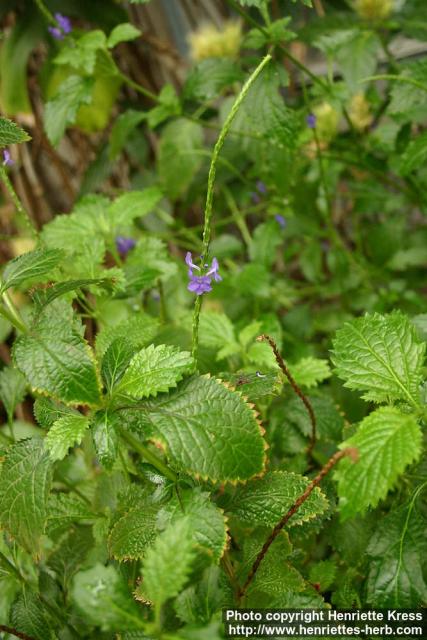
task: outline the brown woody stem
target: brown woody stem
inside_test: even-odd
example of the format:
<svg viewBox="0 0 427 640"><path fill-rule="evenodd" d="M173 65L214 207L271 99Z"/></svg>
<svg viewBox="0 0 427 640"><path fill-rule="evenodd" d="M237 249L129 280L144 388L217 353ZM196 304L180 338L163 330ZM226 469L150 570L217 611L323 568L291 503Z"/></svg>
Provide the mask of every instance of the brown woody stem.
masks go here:
<svg viewBox="0 0 427 640"><path fill-rule="evenodd" d="M260 565L277 536L302 505L308 498L312 492L335 465L338 461L344 457L350 457L355 463L358 459L358 451L354 448L350 447L335 453L308 486L304 492L293 504L287 512L277 524L259 552L254 562L246 580L239 593L239 598L242 598L253 580Z"/></svg>
<svg viewBox="0 0 427 640"><path fill-rule="evenodd" d="M307 454L311 455L313 449L316 441L316 419L312 405L308 399L297 384L285 363L280 353L279 352L276 344L270 336L264 334L257 337L257 341L263 341L268 342L273 352L277 362L280 368L288 380L292 388L304 404L307 410L311 424L311 435L310 442L307 448Z"/></svg>
<svg viewBox="0 0 427 640"><path fill-rule="evenodd" d="M13 628L4 625L0 625L0 632L2 632L7 633L23 640L35 640L34 638Z"/></svg>

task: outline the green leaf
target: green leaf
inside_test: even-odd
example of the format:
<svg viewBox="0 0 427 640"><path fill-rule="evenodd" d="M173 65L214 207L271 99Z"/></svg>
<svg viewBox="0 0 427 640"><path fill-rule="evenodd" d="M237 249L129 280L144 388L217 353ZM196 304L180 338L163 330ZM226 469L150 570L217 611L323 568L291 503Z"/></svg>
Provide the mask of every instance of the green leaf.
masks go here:
<svg viewBox="0 0 427 640"><path fill-rule="evenodd" d="M290 370L296 382L299 386L303 386L310 388L317 385L330 377L331 373L328 363L326 360L311 357L302 358L302 359L293 365L290 366Z"/></svg>
<svg viewBox="0 0 427 640"><path fill-rule="evenodd" d="M67 454L69 449L75 445L80 444L89 425L88 418L80 414L62 417L53 424L48 433L45 440L46 448L49 452L52 460L62 460Z"/></svg>
<svg viewBox="0 0 427 640"><path fill-rule="evenodd" d="M114 277L109 278L92 278L66 281L57 283L47 289L36 290L32 295L33 301L36 307L36 313L40 313L43 309L59 297L68 293L76 291L79 289L88 287L94 285L104 288L107 290L111 290L114 284Z"/></svg>
<svg viewBox="0 0 427 640"><path fill-rule="evenodd" d="M115 232L123 227L129 226L135 218L140 218L152 211L162 198L163 194L158 187L149 187L141 191L132 191L125 193L114 200L110 207L108 212L111 222L111 229Z"/></svg>
<svg viewBox="0 0 427 640"><path fill-rule="evenodd" d="M280 391L282 387L282 383L277 373L272 373L260 374L260 372L254 373L248 373L244 372L238 373L221 372L219 375L220 379L231 384L234 390L242 394L244 398L248 398L250 402L254 402L269 395L277 395Z"/></svg>
<svg viewBox="0 0 427 640"><path fill-rule="evenodd" d="M57 145L63 136L65 131L68 126L75 123L78 110L83 104L89 104L92 99L92 92L94 84L94 78L82 77L74 75L67 78L60 86L56 95L50 101L46 103L44 121L46 133L53 146ZM73 50L71 47L66 47L63 51Z"/></svg>
<svg viewBox="0 0 427 640"><path fill-rule="evenodd" d="M155 346L151 345L138 352L133 358L115 390L119 395L127 395L137 399L150 396L155 396L159 393L167 391L172 388L187 374L191 373L194 369L194 360L189 352L181 351L176 347L164 345Z"/></svg>
<svg viewBox="0 0 427 640"><path fill-rule="evenodd" d="M146 117L146 113L144 112L128 109L117 117L111 130L110 137L109 158L112 160L116 158L124 147L130 136L130 135Z"/></svg>
<svg viewBox="0 0 427 640"><path fill-rule="evenodd" d="M237 517L246 522L274 527L287 512L294 503L304 492L309 484L309 479L294 473L282 471L274 471L266 474L263 478L253 480L243 487L236 489L234 495L230 497L226 505L226 510L231 512ZM301 506L293 517L289 520L288 527L299 525L325 512L328 506L328 500L317 486L309 497Z"/></svg>
<svg viewBox="0 0 427 640"><path fill-rule="evenodd" d="M155 430L155 437L164 443L173 462L192 476L210 479L217 482L244 481L263 471L265 461L264 442L261 429L251 405L247 404L239 394L232 391L218 381L208 377L199 377L195 376L181 383L178 388L169 394L143 404L139 413L139 419L147 422L150 428Z"/></svg>
<svg viewBox="0 0 427 640"><path fill-rule="evenodd" d="M17 405L21 403L25 396L26 388L26 381L22 373L12 366L7 366L0 373L0 398L5 408L9 422L13 419L14 412Z"/></svg>
<svg viewBox="0 0 427 640"><path fill-rule="evenodd" d="M201 344L209 348L220 350L227 344L231 344L235 343L234 327L230 319L223 313L208 310L201 313L199 323L199 339Z"/></svg>
<svg viewBox="0 0 427 640"><path fill-rule="evenodd" d="M178 522L183 516L188 521L189 533L194 545L203 550L213 562L219 563L227 544L227 529L224 516L220 509L209 499L209 494L196 489L180 491L179 496L175 495L163 510L159 519L164 518L169 522Z"/></svg>
<svg viewBox="0 0 427 640"><path fill-rule="evenodd" d="M60 52L55 59L55 64L62 65L68 65L77 70L89 75L94 73L97 56L98 51L105 50L107 45L107 40L103 31L99 30L88 31L77 40L74 40L74 46L69 46L62 48ZM59 88L61 92L64 85ZM75 78L78 76L71 76Z"/></svg>
<svg viewBox="0 0 427 640"><path fill-rule="evenodd" d="M338 375L346 381L344 387L364 391L363 398L368 401L385 402L392 400L404 400L416 406L422 377L422 368L426 345L420 341L415 329L406 316L398 311L387 315L371 314L345 324L336 334L332 356Z"/></svg>
<svg viewBox="0 0 427 640"><path fill-rule="evenodd" d="M330 397L326 396L309 396L309 400L313 408L316 419L316 428L318 438L333 441L342 441L342 432L344 425L344 418ZM312 429L311 421L306 408L299 397L294 396L286 401L285 420L295 424L305 436L310 436Z"/></svg>
<svg viewBox="0 0 427 640"><path fill-rule="evenodd" d="M414 169L418 169L422 167L427 159L427 132L425 131L415 139L410 142L404 152L400 159L400 173L405 176L410 174Z"/></svg>
<svg viewBox="0 0 427 640"><path fill-rule="evenodd" d="M184 622L192 624L201 623L207 624L211 619L214 613L226 605L228 600L228 590L222 573L220 567L215 565L211 565L204 570L201 580L192 584L179 594L175 602L174 607L179 618Z"/></svg>
<svg viewBox="0 0 427 640"><path fill-rule="evenodd" d="M113 28L108 38L107 43L108 48L114 48L119 42L129 41L133 40L137 38L141 35L141 31L129 23L122 23Z"/></svg>
<svg viewBox="0 0 427 640"><path fill-rule="evenodd" d="M14 122L4 117L0 117L0 148L7 146L11 144L17 144L29 141L32 138L25 131Z"/></svg>
<svg viewBox="0 0 427 640"><path fill-rule="evenodd" d="M117 414L112 413L107 410L95 414L92 423L92 431L93 439L97 456L102 465L107 469L111 469L118 455L119 443L117 428L118 424L118 418Z"/></svg>
<svg viewBox="0 0 427 640"><path fill-rule="evenodd" d="M359 452L359 460L356 464L347 459L341 461L336 476L338 480L338 493L340 497L340 510L343 518L354 516L357 512L365 510L369 506L375 507L386 495L396 482L397 478L402 474L407 465L418 459L421 453L421 446L422 434L414 415L401 413L398 409L391 407L381 407L372 413L362 421L355 435L341 445L341 448L350 447L356 447Z"/></svg>
<svg viewBox="0 0 427 640"><path fill-rule="evenodd" d="M116 338L110 345L106 351L102 361L101 374L106 387L110 395L115 385L117 385L128 367L133 355L135 354L135 347L127 338Z"/></svg>
<svg viewBox="0 0 427 640"><path fill-rule="evenodd" d="M61 404L57 403L46 397L40 397L35 400L33 408L34 415L38 424L44 428L49 428L61 417L73 415L79 415L76 410Z"/></svg>
<svg viewBox="0 0 427 640"><path fill-rule="evenodd" d="M10 617L11 623L15 629L36 640L50 640L55 637L53 631L49 622L49 618L39 597L34 593L25 587L13 604L11 608Z"/></svg>
<svg viewBox="0 0 427 640"><path fill-rule="evenodd" d="M158 608L169 599L175 597L182 589L186 583L194 555L189 523L185 517L171 525L157 537L152 547L147 550L142 566L143 584L144 592L148 597Z"/></svg>
<svg viewBox="0 0 427 640"><path fill-rule="evenodd" d="M360 80L361 80L374 74L377 64L377 54L380 48L380 42L376 34L368 30L353 29L343 33L346 33L345 41L335 50L335 56L347 84L352 91L360 90Z"/></svg>
<svg viewBox="0 0 427 640"><path fill-rule="evenodd" d="M87 526L81 526L71 530L65 540L61 540L60 546L49 556L48 564L50 568L54 570L57 578L66 592L68 585L72 577L82 566L90 550L94 544L94 539L92 533L92 528Z"/></svg>
<svg viewBox="0 0 427 640"><path fill-rule="evenodd" d="M75 575L71 592L73 602L89 624L97 626L103 631L113 631L122 632L130 630L143 628L143 623L138 608L123 579L114 566L105 566L97 564L93 567L85 571L81 571Z"/></svg>
<svg viewBox="0 0 427 640"><path fill-rule="evenodd" d="M146 314L138 314L125 321L113 326L107 326L101 329L96 338L96 351L99 357L102 357L113 342L120 338L128 341L136 350L145 344L151 342L158 331L159 327L158 320Z"/></svg>
<svg viewBox="0 0 427 640"><path fill-rule="evenodd" d="M380 521L378 527L367 548L367 554L370 558L367 585L367 600L372 606L386 608L402 607L415 608L422 607L427 598L427 586L423 576L423 565L427 552L427 532L425 520L416 510L413 502L393 511Z"/></svg>
<svg viewBox="0 0 427 640"><path fill-rule="evenodd" d="M62 251L55 249L38 249L21 255L15 258L7 264L2 277L3 281L1 286L0 293L2 293L11 287L15 287L20 284L27 281L40 281L57 266L64 256Z"/></svg>
<svg viewBox="0 0 427 640"><path fill-rule="evenodd" d="M95 516L86 503L72 494L56 493L50 495L48 505L47 524L46 529L47 533L50 537L55 538L62 533L69 531L72 524L76 523L79 524L93 520Z"/></svg>
<svg viewBox="0 0 427 640"><path fill-rule="evenodd" d="M181 104L174 87L168 84L163 86L157 99L158 101L156 106L147 113L147 119L149 127L153 129L169 118L180 115L181 111Z"/></svg>
<svg viewBox="0 0 427 640"><path fill-rule="evenodd" d="M45 313L40 315L33 328L29 333L19 337L14 346L13 355L17 366L25 375L34 391L51 396L67 404L77 405L82 404L95 405L99 402L100 394L100 386L93 353L81 334L80 327L60 312L69 307L54 302L55 307L50 313L51 305Z"/></svg>
<svg viewBox="0 0 427 640"><path fill-rule="evenodd" d="M165 280L176 274L177 268L176 264L171 259L167 248L164 242L158 238L146 236L141 239L128 257L124 268L127 284L126 297L137 295L142 290L156 286L158 278Z"/></svg>
<svg viewBox="0 0 427 640"><path fill-rule="evenodd" d="M145 554L147 547L153 540L157 532L156 523L159 508L154 505L140 501L132 508L121 516L115 523L110 532L108 539L108 544L110 555L116 559L121 561L142 558Z"/></svg>
<svg viewBox="0 0 427 640"><path fill-rule="evenodd" d="M234 61L228 58L208 58L197 64L191 71L185 83L183 91L183 95L185 99L189 99L202 101L211 100L217 97L225 88L230 86L242 79L242 73Z"/></svg>
<svg viewBox="0 0 427 640"><path fill-rule="evenodd" d="M44 532L47 514L47 504L52 477L52 464L44 448L43 441L38 439L19 441L8 449L5 460L2 465L0 477L0 523L18 543L31 553L38 555L40 551L40 538Z"/></svg>
<svg viewBox="0 0 427 640"><path fill-rule="evenodd" d="M183 195L189 186L201 164L201 157L196 152L202 148L203 138L203 131L200 125L183 119L178 119L168 124L163 129L159 147L158 160L158 169L161 181L167 194L174 200Z"/></svg>
<svg viewBox="0 0 427 640"><path fill-rule="evenodd" d="M262 264L270 268L274 263L276 259L276 248L282 243L283 239L278 231L279 227L278 223L274 220L261 224L256 227L249 250L250 259L255 263Z"/></svg>
<svg viewBox="0 0 427 640"><path fill-rule="evenodd" d="M318 562L312 566L310 570L309 579L312 584L317 584L320 592L323 592L328 590L334 582L337 571L337 565L335 559L329 559Z"/></svg>

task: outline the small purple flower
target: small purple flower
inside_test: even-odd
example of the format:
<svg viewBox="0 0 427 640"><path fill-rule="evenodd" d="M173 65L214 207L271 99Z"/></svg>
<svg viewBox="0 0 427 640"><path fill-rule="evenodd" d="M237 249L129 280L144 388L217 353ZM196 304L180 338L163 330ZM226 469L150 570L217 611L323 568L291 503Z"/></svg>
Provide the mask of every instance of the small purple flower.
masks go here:
<svg viewBox="0 0 427 640"><path fill-rule="evenodd" d="M257 189L261 194L265 194L267 192L267 188L264 182L260 180L258 180L256 184Z"/></svg>
<svg viewBox="0 0 427 640"><path fill-rule="evenodd" d="M68 34L72 31L72 27L70 19L66 16L64 16L58 12L59 13L55 13L55 17L58 27L62 30L64 34Z"/></svg>
<svg viewBox="0 0 427 640"><path fill-rule="evenodd" d="M116 247L118 252L122 257L126 256L129 251L135 247L136 244L135 239L121 236L117 236L115 240Z"/></svg>
<svg viewBox="0 0 427 640"><path fill-rule="evenodd" d="M59 13L55 13L56 26L49 26L48 29L49 32L55 39L60 40L64 39L64 35L68 34L72 31L72 27L71 22L69 18Z"/></svg>
<svg viewBox="0 0 427 640"><path fill-rule="evenodd" d="M206 273L202 275L202 268L193 263L191 251L186 253L185 262L189 268L188 270L188 274L190 281L187 287L188 290L199 295L210 292L212 289L211 283L213 278L217 282L221 281L222 279L218 272L219 270L219 265L218 260L214 257L212 260L210 268L208 264L204 264L204 269L209 269ZM194 275L194 269L200 273L200 275Z"/></svg>
<svg viewBox="0 0 427 640"><path fill-rule="evenodd" d="M4 149L3 152L3 165L6 166L13 166L14 164L14 162L11 157L10 153L8 149Z"/></svg>
<svg viewBox="0 0 427 640"><path fill-rule="evenodd" d="M284 229L286 226L286 219L280 214L276 214L275 217L275 219L282 229Z"/></svg>
<svg viewBox="0 0 427 640"><path fill-rule="evenodd" d="M306 120L307 126L312 129L314 129L316 126L316 117L314 114L310 113L311 114L307 115Z"/></svg>

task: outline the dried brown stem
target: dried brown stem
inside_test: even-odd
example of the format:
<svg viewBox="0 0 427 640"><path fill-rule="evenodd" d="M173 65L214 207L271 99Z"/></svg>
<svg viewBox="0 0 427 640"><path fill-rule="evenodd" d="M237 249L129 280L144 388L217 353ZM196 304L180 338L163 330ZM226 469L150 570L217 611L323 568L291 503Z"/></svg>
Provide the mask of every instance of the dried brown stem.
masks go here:
<svg viewBox="0 0 427 640"><path fill-rule="evenodd" d="M257 341L263 341L268 342L273 352L277 362L280 368L288 380L292 388L304 404L307 410L311 424L311 436L309 444L307 448L307 454L311 455L313 449L316 441L316 419L312 405L308 399L297 384L285 363L280 353L279 352L276 344L270 336L264 334L257 337Z"/></svg>
<svg viewBox="0 0 427 640"><path fill-rule="evenodd" d="M244 584L239 593L239 598L242 598L253 580L260 565L272 544L280 532L305 501L306 501L312 492L320 483L338 461L344 457L350 457L355 463L358 459L358 451L354 448L350 447L335 453L308 486L302 495L296 499L296 500L287 512L274 528L272 532L262 547L255 560Z"/></svg>
<svg viewBox="0 0 427 640"><path fill-rule="evenodd" d="M7 633L23 640L35 640L34 638L13 628L4 625L0 625L0 632L2 632Z"/></svg>

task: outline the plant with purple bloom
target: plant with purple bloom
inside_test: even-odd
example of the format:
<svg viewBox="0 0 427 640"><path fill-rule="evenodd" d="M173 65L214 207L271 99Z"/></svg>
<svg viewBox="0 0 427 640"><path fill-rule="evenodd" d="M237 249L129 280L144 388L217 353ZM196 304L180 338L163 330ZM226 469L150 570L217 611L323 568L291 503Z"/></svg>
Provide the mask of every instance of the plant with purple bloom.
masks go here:
<svg viewBox="0 0 427 640"><path fill-rule="evenodd" d="M4 149L3 152L3 165L6 166L13 166L14 162L11 157L10 153L8 149Z"/></svg>
<svg viewBox="0 0 427 640"><path fill-rule="evenodd" d="M278 223L283 230L286 226L286 219L280 214L276 214L275 217L275 219Z"/></svg>
<svg viewBox="0 0 427 640"><path fill-rule="evenodd" d="M310 113L306 118L307 126L312 129L314 129L316 126L316 116L312 113Z"/></svg>
<svg viewBox="0 0 427 640"><path fill-rule="evenodd" d="M72 31L72 27L70 19L66 16L59 13L55 13L56 26L49 26L48 29L49 33L57 40L61 40L65 37L63 36L68 34Z"/></svg>
<svg viewBox="0 0 427 640"><path fill-rule="evenodd" d="M187 287L188 290L199 295L210 292L212 289L211 283L212 279L216 282L222 281L222 277L218 274L219 268L218 260L214 257L211 263L211 267L207 264L204 265L204 269L208 269L207 273L202 273L202 268L193 263L191 252L187 252L185 259L187 266L189 267L188 274L190 281ZM195 275L193 271L195 268L201 275Z"/></svg>
<svg viewBox="0 0 427 640"><path fill-rule="evenodd" d="M122 236L117 236L115 240L116 247L118 252L122 257L126 256L129 251L135 247L136 243L134 239Z"/></svg>

